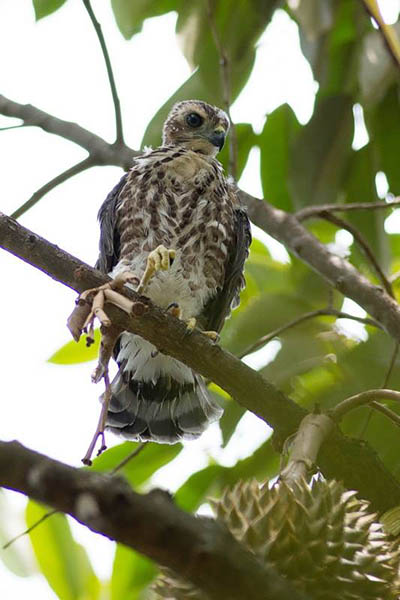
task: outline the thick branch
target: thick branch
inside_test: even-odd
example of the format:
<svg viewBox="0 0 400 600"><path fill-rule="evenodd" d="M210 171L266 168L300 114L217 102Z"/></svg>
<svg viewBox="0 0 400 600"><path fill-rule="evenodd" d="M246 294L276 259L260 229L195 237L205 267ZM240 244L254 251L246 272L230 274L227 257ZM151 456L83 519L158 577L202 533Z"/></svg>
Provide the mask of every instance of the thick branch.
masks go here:
<svg viewBox="0 0 400 600"><path fill-rule="evenodd" d="M111 305L107 307L107 312L116 325L140 335L164 351L218 384L246 408L252 411L274 428L275 435L281 443L296 430L306 412L289 399L258 373L227 352L209 342L200 332L196 331L189 335L184 324L151 304L149 300L126 289L126 295L143 306L146 310L132 318L122 311ZM371 502L374 510L384 511L400 502L400 485L386 469L374 452L364 443L344 437L337 429L325 443L319 454L319 465L326 476L341 479L346 487L359 490L360 494ZM64 284L78 292L100 285L106 281L107 277L28 230L9 217L0 214L0 246ZM385 488L385 494L380 493Z"/></svg>
<svg viewBox="0 0 400 600"><path fill-rule="evenodd" d="M304 596L295 590L272 569L264 566L231 536L227 529L210 519L195 517L177 508L168 493L156 489L144 496L135 493L123 479L71 467L25 448L17 442L0 442L0 486L23 493L34 499L70 515L93 531L131 547L159 563L172 569L208 593L209 597L214 600L228 597L232 600L305 600Z"/></svg>
<svg viewBox="0 0 400 600"><path fill-rule="evenodd" d="M49 133L55 134L75 143L88 151L89 155L94 159L97 164L120 166L126 170L132 165L132 158L139 153L124 144L109 144L105 140L73 122L66 121L53 116L31 105L23 105L8 99L4 96L0 94L0 114L11 117L22 119L25 125L29 125L36 126Z"/></svg>

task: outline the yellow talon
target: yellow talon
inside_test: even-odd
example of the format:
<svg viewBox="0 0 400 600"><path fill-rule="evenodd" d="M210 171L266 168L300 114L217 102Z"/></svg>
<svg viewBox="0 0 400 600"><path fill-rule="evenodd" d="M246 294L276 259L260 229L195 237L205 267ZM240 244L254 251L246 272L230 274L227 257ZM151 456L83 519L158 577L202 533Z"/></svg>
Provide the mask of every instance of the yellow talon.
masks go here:
<svg viewBox="0 0 400 600"><path fill-rule="evenodd" d="M147 263L146 268L139 285L136 292L142 295L150 280L157 271L161 270L165 271L169 269L176 255L175 249L166 249L163 245L159 245L156 249L150 252L147 258Z"/></svg>

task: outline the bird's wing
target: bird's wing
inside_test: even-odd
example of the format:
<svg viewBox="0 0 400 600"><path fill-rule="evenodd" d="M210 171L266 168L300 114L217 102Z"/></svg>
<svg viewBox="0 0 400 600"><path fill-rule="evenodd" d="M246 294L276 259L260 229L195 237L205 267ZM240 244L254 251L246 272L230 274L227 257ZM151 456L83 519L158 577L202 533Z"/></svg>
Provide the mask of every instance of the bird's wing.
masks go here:
<svg viewBox="0 0 400 600"><path fill-rule="evenodd" d="M199 323L204 330L211 330L219 332L222 328L225 320L229 315L232 309L236 307L239 303L240 292L244 285L244 264L249 252L249 248L251 241L250 223L246 212L240 208L236 208L235 213L234 230L232 242L228 256L228 260L225 271L225 277L223 286L209 302L205 306L199 318Z"/></svg>
<svg viewBox="0 0 400 600"><path fill-rule="evenodd" d="M99 270L107 275L118 262L120 251L120 242L119 233L116 227L117 214L117 210L120 198L120 193L127 180L128 173L125 173L119 182L108 195L101 207L98 214L98 218L100 223L100 229L99 256L95 266Z"/></svg>

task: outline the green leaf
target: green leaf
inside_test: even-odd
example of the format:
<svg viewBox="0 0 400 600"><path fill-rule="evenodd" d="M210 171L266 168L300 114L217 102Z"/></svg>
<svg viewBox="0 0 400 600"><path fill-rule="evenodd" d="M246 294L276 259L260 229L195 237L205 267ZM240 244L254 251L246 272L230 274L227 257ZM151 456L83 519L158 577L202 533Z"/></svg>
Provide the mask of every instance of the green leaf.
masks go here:
<svg viewBox="0 0 400 600"><path fill-rule="evenodd" d="M73 340L68 342L64 345L51 356L47 361L56 364L68 365L86 362L96 359L98 355L100 343L100 330L96 329L94 333L94 343L89 347L86 346L86 336L82 335L78 343Z"/></svg>
<svg viewBox="0 0 400 600"><path fill-rule="evenodd" d="M12 531L13 524L17 523L16 514L16 510L11 504L4 490L0 490L0 559L7 568L16 575L20 577L26 577L32 574L35 570L31 564L31 556L26 554L25 546L18 541L14 542L6 548L2 547L15 536L15 530Z"/></svg>
<svg viewBox="0 0 400 600"><path fill-rule="evenodd" d="M111 0L112 7L117 24L122 34L126 39L130 39L142 30L144 19L155 17L169 12L173 10L177 10L179 5L179 0Z"/></svg>
<svg viewBox="0 0 400 600"><path fill-rule="evenodd" d="M221 483L223 486L223 475L227 468L220 465L211 465L193 474L189 478L179 489L175 494L174 499L177 505L184 510L194 512L211 493L218 479L221 478Z"/></svg>
<svg viewBox="0 0 400 600"><path fill-rule="evenodd" d="M100 584L92 568L84 548L75 542L72 536L68 522L65 516L57 513L53 515L32 530L29 534L34 552L41 571L60 600L75 600L98 599L100 591ZM30 527L45 515L49 510L44 506L29 500L26 511L27 526Z"/></svg>
<svg viewBox="0 0 400 600"><path fill-rule="evenodd" d="M149 442L139 455L136 456L123 467L119 472L124 475L131 485L136 488L146 482L156 471L170 462L179 454L182 449L182 444L164 445ZM110 472L124 459L137 448L138 444L133 442L125 442L104 452L98 457L94 459L93 464L89 469L103 472Z"/></svg>
<svg viewBox="0 0 400 600"><path fill-rule="evenodd" d="M353 125L352 102L351 98L345 95L339 95L322 99L318 104L311 120L300 132L296 139L291 153L289 173L290 190L296 209L309 205L316 204L333 203L337 201L351 147L353 136Z"/></svg>
<svg viewBox="0 0 400 600"><path fill-rule="evenodd" d="M116 549L111 580L111 600L139 600L142 591L149 585L156 575L157 570L153 562L129 548L122 545L118 544Z"/></svg>
<svg viewBox="0 0 400 600"><path fill-rule="evenodd" d="M225 447L231 438L235 430L238 423L246 411L246 409L235 401L231 400L225 404L224 412L219 422L223 440L222 446Z"/></svg>
<svg viewBox="0 0 400 600"><path fill-rule="evenodd" d="M42 18L54 12L60 8L67 0L33 0L33 4L35 12L35 17L37 21Z"/></svg>
<svg viewBox="0 0 400 600"><path fill-rule="evenodd" d="M300 126L292 110L286 103L278 108L268 116L263 130L259 138L259 144L261 152L261 177L264 196L274 205L284 210L293 210L293 203L288 186L288 178L290 149L294 138L300 127Z"/></svg>
<svg viewBox="0 0 400 600"><path fill-rule="evenodd" d="M187 511L195 511L205 501L212 496L219 496L226 486L232 486L240 479L247 479L253 477L263 480L267 477L272 477L277 474L279 466L279 456L273 449L271 439L264 443L250 456L243 460L239 460L233 467L225 467L213 464L193 474L189 478L176 493L174 498L178 506Z"/></svg>

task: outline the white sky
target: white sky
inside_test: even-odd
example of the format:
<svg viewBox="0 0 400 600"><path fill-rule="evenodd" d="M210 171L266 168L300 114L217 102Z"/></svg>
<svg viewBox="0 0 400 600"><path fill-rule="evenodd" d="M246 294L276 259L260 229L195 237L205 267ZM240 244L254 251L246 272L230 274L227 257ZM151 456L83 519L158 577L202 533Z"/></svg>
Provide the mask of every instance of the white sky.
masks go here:
<svg viewBox="0 0 400 600"><path fill-rule="evenodd" d="M73 306L75 295L69 290L5 252L0 252L0 270L4 287L0 300L1 329L0 440L18 439L22 444L78 467L95 427L99 409L97 398L101 390L90 383L91 364L58 366L45 362L69 337L64 323ZM74 121L109 140L114 138L113 107L98 42L81 2L71 0L53 15L35 24L31 3L0 0L0 49L3 59L0 71L0 92L14 100L32 104L61 118ZM147 22L142 33L129 42L124 40L115 26L109 3L97 0L92 3L101 22L111 56L122 105L126 140L133 148L138 147L146 125L156 111L189 75L189 69L176 44L174 30L176 16L172 14ZM308 65L299 52L297 29L284 12L279 12L259 43L256 65L246 88L232 109L234 121L251 121L258 131L266 114L283 102L290 102L302 123L310 117L316 88ZM93 169L70 180L49 194L19 220L24 225L90 264L96 260L98 243L97 211L106 195L120 177L120 169L108 167ZM44 183L85 156L85 152L71 143L33 128L0 131L1 197L0 209L10 214ZM157 477L157 484L176 488L191 472L206 465L209 456L216 456L225 464L232 464L258 446L267 435L266 427L254 417L246 414L227 449L220 453L218 427L211 427L198 441L188 444L183 453ZM46 600L56 598L40 575L27 579L18 578L5 569L0 561L0 596L6 600L27 595ZM87 548L99 577L108 577L112 566L113 544L74 524L74 534ZM258 168L258 151L254 149L240 184L249 192L261 196ZM6 494L18 513L25 504L24 499L15 494ZM25 528L19 519L8 524L11 537ZM283 260L286 254L276 242L270 249ZM0 127L9 125L10 121L0 117ZM119 442L109 434L108 445ZM260 86L260 81L268 81L268 86ZM26 539L20 546L27 548Z"/></svg>

